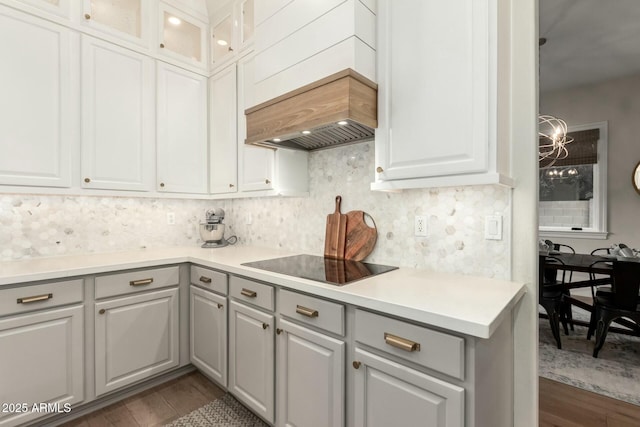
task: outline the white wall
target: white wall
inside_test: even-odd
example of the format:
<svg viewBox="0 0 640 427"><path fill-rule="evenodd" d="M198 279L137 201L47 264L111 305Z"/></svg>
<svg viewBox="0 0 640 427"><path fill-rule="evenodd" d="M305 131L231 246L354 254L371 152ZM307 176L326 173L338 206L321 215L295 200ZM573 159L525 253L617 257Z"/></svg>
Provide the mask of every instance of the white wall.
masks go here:
<svg viewBox="0 0 640 427"><path fill-rule="evenodd" d="M632 171L640 160L640 97L640 75L636 75L587 86L540 94L540 112L560 117L572 126L603 121L608 121L608 230L610 234L607 240L556 238L551 240L571 245L579 252L588 252L599 247L607 247L614 243L625 243L632 247L640 248L640 227L638 223L640 208L640 196L631 186Z"/></svg>

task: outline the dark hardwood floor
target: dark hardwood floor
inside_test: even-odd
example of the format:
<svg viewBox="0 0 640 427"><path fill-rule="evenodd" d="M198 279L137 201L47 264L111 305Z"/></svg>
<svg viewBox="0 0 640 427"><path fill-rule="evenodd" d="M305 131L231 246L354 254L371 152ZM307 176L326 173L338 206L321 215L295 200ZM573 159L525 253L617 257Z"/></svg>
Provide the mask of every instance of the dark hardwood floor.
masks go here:
<svg viewBox="0 0 640 427"><path fill-rule="evenodd" d="M224 391L215 385L200 373L193 372L155 387L67 423L63 424L64 427L113 427L160 426L170 422L224 395Z"/></svg>
<svg viewBox="0 0 640 427"><path fill-rule="evenodd" d="M225 392L197 371L160 385L107 407L67 423L63 427L162 426L222 396ZM640 427L640 407L586 391L541 377L539 383L539 427Z"/></svg>
<svg viewBox="0 0 640 427"><path fill-rule="evenodd" d="M544 378L539 378L539 427L640 427L640 406L633 405Z"/></svg>

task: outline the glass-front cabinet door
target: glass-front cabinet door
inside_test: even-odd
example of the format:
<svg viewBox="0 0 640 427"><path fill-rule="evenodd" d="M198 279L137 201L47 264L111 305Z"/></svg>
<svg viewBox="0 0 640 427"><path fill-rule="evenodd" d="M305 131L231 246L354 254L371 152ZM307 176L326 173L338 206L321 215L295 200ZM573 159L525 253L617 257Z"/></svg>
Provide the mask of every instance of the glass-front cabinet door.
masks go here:
<svg viewBox="0 0 640 427"><path fill-rule="evenodd" d="M234 22L232 4L231 4L220 12L212 23L211 36L211 66L216 67L221 65L228 59L234 56L236 49L236 40L234 36Z"/></svg>
<svg viewBox="0 0 640 427"><path fill-rule="evenodd" d="M84 14L83 19L85 24L89 25L98 30L109 33L117 37L132 41L138 44L147 44L148 40L148 28L146 18L149 12L148 7L148 0L84 0Z"/></svg>
<svg viewBox="0 0 640 427"><path fill-rule="evenodd" d="M207 24L195 18L185 14L165 4L161 4L159 12L160 14L160 25L159 46L161 54L201 67L207 63L206 57L207 55L206 44Z"/></svg>
<svg viewBox="0 0 640 427"><path fill-rule="evenodd" d="M254 29L254 0L242 0L240 4L240 21L239 25L240 35L240 40L241 48L244 48L253 41Z"/></svg>

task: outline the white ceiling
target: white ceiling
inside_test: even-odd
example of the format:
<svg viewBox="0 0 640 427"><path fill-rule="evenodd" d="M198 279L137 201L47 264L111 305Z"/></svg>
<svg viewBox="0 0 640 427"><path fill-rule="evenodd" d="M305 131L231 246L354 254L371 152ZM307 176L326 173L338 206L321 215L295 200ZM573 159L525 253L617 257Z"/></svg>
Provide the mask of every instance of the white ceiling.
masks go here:
<svg viewBox="0 0 640 427"><path fill-rule="evenodd" d="M539 36L547 39L546 44L540 47L540 88L541 92L594 83L624 76L640 73L640 0L540 0Z"/></svg>

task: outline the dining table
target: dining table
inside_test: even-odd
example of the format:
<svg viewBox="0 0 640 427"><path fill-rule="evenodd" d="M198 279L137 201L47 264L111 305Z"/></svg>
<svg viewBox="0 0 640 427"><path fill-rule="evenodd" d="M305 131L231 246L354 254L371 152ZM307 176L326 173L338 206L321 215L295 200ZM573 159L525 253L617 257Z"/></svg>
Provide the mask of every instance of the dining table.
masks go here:
<svg viewBox="0 0 640 427"><path fill-rule="evenodd" d="M554 270L574 272L589 273L589 279L563 281L562 288L568 290L589 287L594 287L606 285L612 285L613 261L616 257L566 252L550 251L540 251L539 254L545 261L544 268L550 270ZM585 310L589 312L593 312L593 304L572 295L568 292L565 298L569 303ZM611 327L610 331L630 335L637 335L633 327L632 323L624 319L617 319L613 321L627 328L621 328ZM589 326L589 322L572 319L572 323L576 325Z"/></svg>

